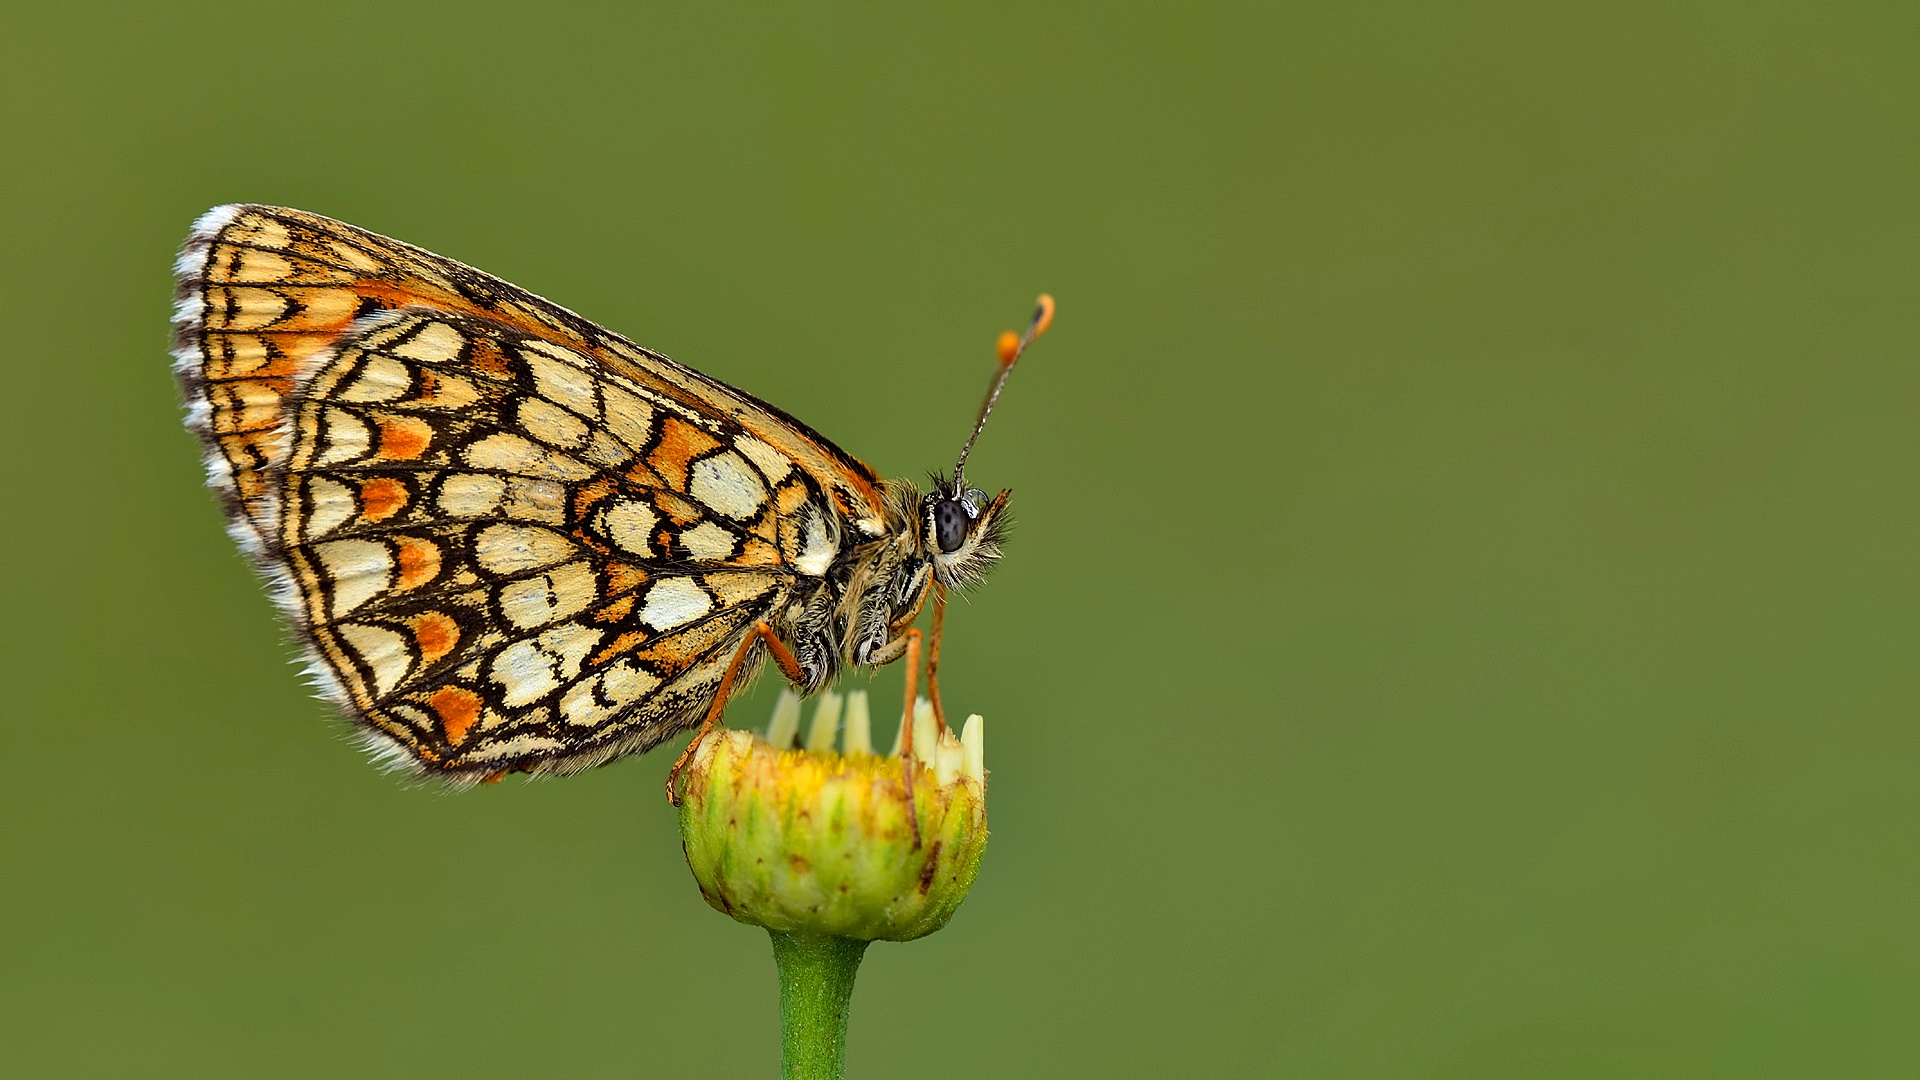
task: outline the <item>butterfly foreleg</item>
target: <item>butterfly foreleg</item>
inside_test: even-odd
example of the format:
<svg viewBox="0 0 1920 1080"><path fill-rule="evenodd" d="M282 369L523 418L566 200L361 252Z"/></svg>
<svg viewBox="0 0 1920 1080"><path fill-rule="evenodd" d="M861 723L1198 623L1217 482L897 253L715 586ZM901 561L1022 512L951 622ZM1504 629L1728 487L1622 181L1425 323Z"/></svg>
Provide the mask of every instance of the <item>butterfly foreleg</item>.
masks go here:
<svg viewBox="0 0 1920 1080"><path fill-rule="evenodd" d="M797 687L807 687L810 683L806 673L793 653L775 634L766 621L757 621L742 639L729 663L700 728L673 764L666 782L668 804L677 806L679 802L678 779L683 768L690 762L704 738L719 721L741 669L756 643L764 641L776 664L788 680Z"/></svg>
<svg viewBox="0 0 1920 1080"><path fill-rule="evenodd" d="M910 629L895 641L902 643L902 650L907 659L904 692L904 710L901 733L901 748L908 816L915 850L921 846L921 835L917 815L914 780L916 772L913 749L914 717L917 694L917 680L922 640L921 632L917 629Z"/></svg>
<svg viewBox="0 0 1920 1080"><path fill-rule="evenodd" d="M938 687L937 676L942 642L947 591L946 587L936 582L933 586L933 612L930 633L927 639L927 693L934 711L936 733L946 731L943 707ZM916 629L902 633L864 659L864 663L872 667L885 666L907 655L917 657L922 638L920 632ZM910 660L908 676L910 690L914 685L918 664ZM910 691L908 698L910 710L913 695Z"/></svg>
<svg viewBox="0 0 1920 1080"><path fill-rule="evenodd" d="M942 732L946 730L942 700L938 687L937 676L941 652L947 592L946 586L936 581L933 586L933 610L929 637L927 671L927 692L933 708L937 731Z"/></svg>

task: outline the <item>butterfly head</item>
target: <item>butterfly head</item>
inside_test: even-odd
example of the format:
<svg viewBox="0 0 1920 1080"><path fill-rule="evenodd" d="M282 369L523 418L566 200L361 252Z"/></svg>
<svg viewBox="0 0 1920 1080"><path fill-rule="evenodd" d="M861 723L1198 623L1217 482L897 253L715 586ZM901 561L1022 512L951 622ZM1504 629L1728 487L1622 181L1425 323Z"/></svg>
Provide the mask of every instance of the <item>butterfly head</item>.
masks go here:
<svg viewBox="0 0 1920 1080"><path fill-rule="evenodd" d="M888 483L885 540L866 545L848 566L839 623L848 630L844 655L857 664L882 664L898 657L907 640L906 635L936 582L945 589L963 588L980 580L1000 556L1008 524L1009 490L992 496L965 483L965 462L1012 369L1029 343L1047 329L1055 307L1052 298L1043 294L1025 334L1005 333L999 343L999 365L973 429L961 452L951 480L935 475L929 492L923 494L907 481Z"/></svg>
<svg viewBox="0 0 1920 1080"><path fill-rule="evenodd" d="M978 581L999 557L1009 518L1005 511L1011 492L1004 490L991 498L981 489L954 487L936 477L932 492L924 497L921 511L922 549L931 564L935 579L948 588L960 588Z"/></svg>

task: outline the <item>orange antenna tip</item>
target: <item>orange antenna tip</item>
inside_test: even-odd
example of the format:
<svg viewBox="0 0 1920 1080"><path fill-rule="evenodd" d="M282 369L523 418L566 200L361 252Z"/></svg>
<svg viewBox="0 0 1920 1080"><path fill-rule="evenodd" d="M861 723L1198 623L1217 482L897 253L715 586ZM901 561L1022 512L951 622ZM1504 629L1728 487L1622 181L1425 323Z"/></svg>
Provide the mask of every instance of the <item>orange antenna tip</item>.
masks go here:
<svg viewBox="0 0 1920 1080"><path fill-rule="evenodd" d="M997 340L997 354L1002 365L1010 365L1017 357L1021 349L1021 336L1010 330L1002 333Z"/></svg>
<svg viewBox="0 0 1920 1080"><path fill-rule="evenodd" d="M964 490L964 467L971 449L984 426L1011 371L1029 344L1049 327L1055 310L1055 302L1049 294L1043 294L1038 297L1036 310L1024 334L1007 331L1002 333L997 340L999 367L989 385L988 392L972 432L963 446L955 467L953 487L956 492Z"/></svg>
<svg viewBox="0 0 1920 1080"><path fill-rule="evenodd" d="M1037 300L1037 308L1030 337L1036 338L1044 334L1049 327L1053 318L1055 310L1055 302L1051 294L1041 294Z"/></svg>

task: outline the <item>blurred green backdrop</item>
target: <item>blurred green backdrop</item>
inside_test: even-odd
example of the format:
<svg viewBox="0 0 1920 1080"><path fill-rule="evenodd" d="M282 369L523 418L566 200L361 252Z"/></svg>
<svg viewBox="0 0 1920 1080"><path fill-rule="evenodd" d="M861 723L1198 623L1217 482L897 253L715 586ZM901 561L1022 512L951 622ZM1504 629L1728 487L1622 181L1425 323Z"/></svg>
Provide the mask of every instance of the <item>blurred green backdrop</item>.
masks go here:
<svg viewBox="0 0 1920 1080"><path fill-rule="evenodd" d="M871 952L855 1001L849 1062L856 1076L1911 1076L1920 1070L1916 501L1920 391L1920 10L1913 5L1350 5L1340 8L811 5L807 10L357 3L32 6L13 13L0 48L4 169L5 753L0 755L0 1042L11 1076L770 1075L777 1052L774 981L765 937L705 908L681 862L659 753L568 780L441 795L376 775L296 680L276 617L222 532L165 364L170 258L194 216L218 201L263 200L321 211L485 267L780 405L895 476L949 466L991 365L991 341L1045 288L1060 298L1057 327L1015 377L970 473L1015 490L1019 528L1003 568L950 621L948 701L989 717L994 837L976 893L943 934ZM764 680L733 721L761 723L775 687Z"/></svg>

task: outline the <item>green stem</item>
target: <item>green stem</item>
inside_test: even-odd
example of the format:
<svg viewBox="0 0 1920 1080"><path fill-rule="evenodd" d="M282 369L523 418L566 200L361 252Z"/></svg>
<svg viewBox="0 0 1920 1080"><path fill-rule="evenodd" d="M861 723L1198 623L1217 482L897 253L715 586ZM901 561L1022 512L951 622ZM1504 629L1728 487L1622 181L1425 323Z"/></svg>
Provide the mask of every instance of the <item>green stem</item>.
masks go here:
<svg viewBox="0 0 1920 1080"><path fill-rule="evenodd" d="M857 971L869 942L827 935L799 935L769 929L781 988L782 1080L842 1080L849 1007Z"/></svg>

